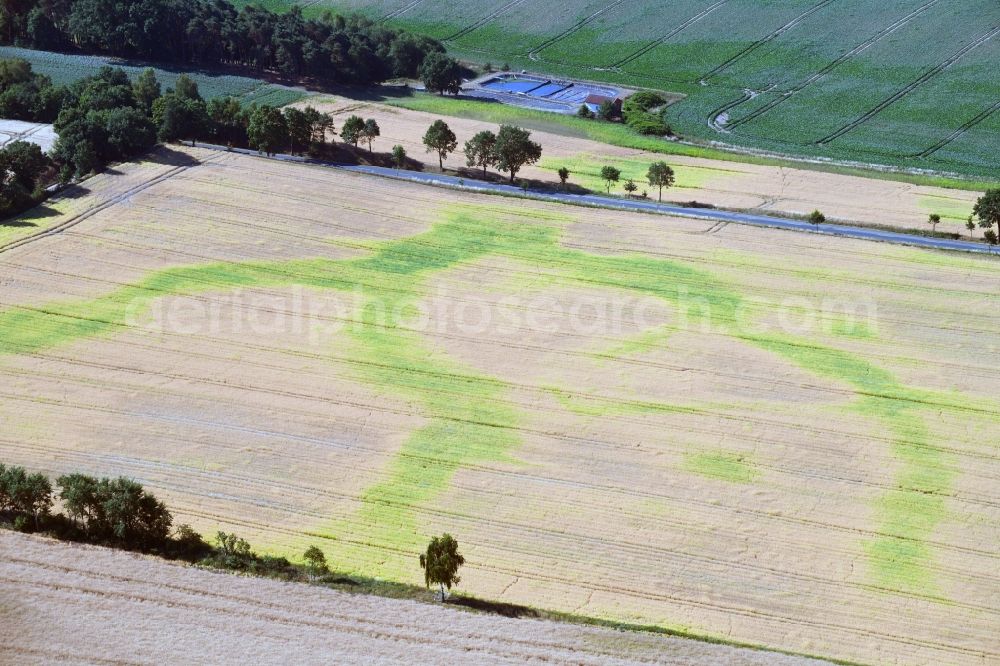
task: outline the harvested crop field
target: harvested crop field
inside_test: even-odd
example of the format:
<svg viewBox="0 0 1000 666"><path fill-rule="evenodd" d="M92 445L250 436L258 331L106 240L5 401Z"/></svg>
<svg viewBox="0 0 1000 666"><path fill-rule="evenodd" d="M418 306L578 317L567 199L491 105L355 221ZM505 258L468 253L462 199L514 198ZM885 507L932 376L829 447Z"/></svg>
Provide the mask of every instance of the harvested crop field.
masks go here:
<svg viewBox="0 0 1000 666"><path fill-rule="evenodd" d="M542 145L545 156L539 165L523 169L521 176L558 184L557 170L564 165L571 171L570 182L602 193L605 189L599 173L603 165L614 165L622 171L621 181L613 192L623 195L622 184L630 177L653 198L657 197L645 177L650 163L663 160L671 164L677 175L677 184L663 194L665 199L682 203L696 201L720 207L805 216L817 208L834 220L905 229L929 230L928 215L935 212L943 217L939 230L967 234L964 225L978 196L976 192L809 170L668 155L612 146L590 140L547 131L535 131L532 137ZM440 115L328 96L302 102L334 115L338 128L348 116L356 114L377 119L383 133L375 145L383 151L396 144L403 145L409 155L437 168L436 154L427 154L421 139L429 126ZM447 169L458 169L466 166L461 146L479 130L497 130L497 124L465 118L446 118L459 140L459 149L444 162Z"/></svg>
<svg viewBox="0 0 1000 666"><path fill-rule="evenodd" d="M454 533L467 559L461 587L479 596L835 658L882 664L985 664L1000 659L995 639L1000 622L1000 471L998 393L1000 326L995 260L761 229L482 196L225 153L173 148L127 171L138 183L110 198L95 188L73 203L76 210L111 201L65 231L0 254L0 369L2 381L0 460L56 474L71 471L134 476L164 498L179 519L205 532L235 531L260 547L292 556L317 543L337 570L420 584L416 555L431 534ZM185 167L162 178L164 162Z"/></svg>
<svg viewBox="0 0 1000 666"><path fill-rule="evenodd" d="M387 599L210 572L103 549L74 546L5 532L0 535L0 661L22 665L63 663L166 664L198 663L227 664L292 663L296 664L365 663L372 664L447 663L508 664L547 663L583 665L650 664L689 666L724 663L736 666L819 666L826 662L653 635L527 619L516 620L476 614L404 600Z"/></svg>

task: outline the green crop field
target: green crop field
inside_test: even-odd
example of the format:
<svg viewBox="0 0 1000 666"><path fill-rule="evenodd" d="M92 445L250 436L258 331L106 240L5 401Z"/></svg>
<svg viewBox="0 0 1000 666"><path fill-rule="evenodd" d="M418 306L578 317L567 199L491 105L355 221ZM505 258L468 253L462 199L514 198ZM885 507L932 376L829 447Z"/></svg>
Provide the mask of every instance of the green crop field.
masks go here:
<svg viewBox="0 0 1000 666"><path fill-rule="evenodd" d="M687 137L790 154L990 176L1000 147L1000 102L996 95L1000 80L993 65L1000 56L1000 6L993 0L857 0L848 3L829 0L678 0L666 8L641 0L571 0L561 3L453 0L325 0L309 4L309 12L329 8L357 12L443 40L454 55L473 61L510 64L512 68L679 92L688 95L667 112L673 127Z"/></svg>
<svg viewBox="0 0 1000 666"><path fill-rule="evenodd" d="M54 83L64 85L94 74L103 66L121 67L133 78L147 67L143 64L109 57L65 54L4 46L0 48L0 58L20 58L31 62L34 71L51 77ZM188 75L198 84L200 92L205 99L227 96L239 97L245 104L254 103L281 106L293 103L306 97L307 93L298 89L270 83L250 77L204 72L188 72ZM173 86L176 80L185 71L155 67L156 75L164 89Z"/></svg>

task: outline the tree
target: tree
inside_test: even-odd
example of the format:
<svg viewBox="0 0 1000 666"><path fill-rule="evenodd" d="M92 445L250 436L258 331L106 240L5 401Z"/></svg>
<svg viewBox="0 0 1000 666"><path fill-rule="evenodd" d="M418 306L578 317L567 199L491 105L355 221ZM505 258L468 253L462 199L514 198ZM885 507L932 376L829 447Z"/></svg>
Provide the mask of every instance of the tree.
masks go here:
<svg viewBox="0 0 1000 666"><path fill-rule="evenodd" d="M659 188L659 202L662 202L662 192L664 188L669 188L673 186L675 182L675 175L671 167L664 162L660 161L650 165L647 175L648 182L651 186Z"/></svg>
<svg viewBox="0 0 1000 666"><path fill-rule="evenodd" d="M359 142L362 138L365 127L365 121L358 116L352 115L345 121L341 131L341 136L345 142L350 143L357 147Z"/></svg>
<svg viewBox="0 0 1000 666"><path fill-rule="evenodd" d="M501 125L494 148L494 162L499 170L510 174L510 183L513 184L517 174L523 166L533 164L541 159L542 149L539 144L530 140L530 132L519 127L507 125Z"/></svg>
<svg viewBox="0 0 1000 666"><path fill-rule="evenodd" d="M817 226L826 222L826 218L824 214L818 210L814 210L808 217L808 221L812 224Z"/></svg>
<svg viewBox="0 0 1000 666"><path fill-rule="evenodd" d="M427 91L436 92L442 95L447 92L456 95L461 91L461 67L455 60L440 52L434 52L426 56L420 69L420 77Z"/></svg>
<svg viewBox="0 0 1000 666"><path fill-rule="evenodd" d="M207 111L212 127L212 132L216 140L229 145L247 143L247 135L248 115L239 100L233 97L218 97L210 100L207 105Z"/></svg>
<svg viewBox="0 0 1000 666"><path fill-rule="evenodd" d="M608 121L613 120L615 113L615 106L612 100L603 100L599 106L596 115L603 120Z"/></svg>
<svg viewBox="0 0 1000 666"><path fill-rule="evenodd" d="M176 81L174 87L174 93L179 97L183 99L202 100L197 83L186 74L181 74Z"/></svg>
<svg viewBox="0 0 1000 666"><path fill-rule="evenodd" d="M433 122L428 129L423 137L423 142L428 152L436 152L439 157L439 166L443 171L443 159L456 149L457 145L457 139L455 134L445 122L439 119Z"/></svg>
<svg viewBox="0 0 1000 666"><path fill-rule="evenodd" d="M405 149L402 145L395 145L392 150L392 158L397 169L402 168L405 164L407 157Z"/></svg>
<svg viewBox="0 0 1000 666"><path fill-rule="evenodd" d="M928 219L928 223L932 225L932 231L936 232L936 227L941 221L941 216L935 213L934 214L930 214Z"/></svg>
<svg viewBox="0 0 1000 666"><path fill-rule="evenodd" d="M288 139L288 127L284 116L279 109L267 105L253 108L250 114L248 126L248 139L250 147L268 155L274 154L285 145Z"/></svg>
<svg viewBox="0 0 1000 666"><path fill-rule="evenodd" d="M198 136L207 133L210 123L207 106L203 100L179 94L173 91L169 92L154 101L152 107L152 115L153 123L156 127L156 134L161 141L171 141L188 138L193 139Z"/></svg>
<svg viewBox="0 0 1000 666"><path fill-rule="evenodd" d="M612 166L604 166L601 171L601 177L606 183L608 193L610 194L611 188L613 184L619 181L621 174L620 170Z"/></svg>
<svg viewBox="0 0 1000 666"><path fill-rule="evenodd" d="M973 214L978 220L978 226L990 232L994 225L1000 227L1000 188L989 190L977 200L973 208ZM985 232L983 238L987 238Z"/></svg>
<svg viewBox="0 0 1000 666"><path fill-rule="evenodd" d="M639 188L633 179L627 179L623 187L630 199L635 191Z"/></svg>
<svg viewBox="0 0 1000 666"><path fill-rule="evenodd" d="M976 224L972 215L970 215L967 220L965 227L969 231L970 235L970 241L973 237L974 231L976 227Z"/></svg>
<svg viewBox="0 0 1000 666"><path fill-rule="evenodd" d="M255 558L250 545L247 541L234 534L219 531L216 536L216 548L215 563L219 566L229 569L242 570L248 569L252 565Z"/></svg>
<svg viewBox="0 0 1000 666"><path fill-rule="evenodd" d="M994 246L998 244L998 233L991 228L985 231L983 235L984 239L989 245Z"/></svg>
<svg viewBox="0 0 1000 666"><path fill-rule="evenodd" d="M310 546L304 553L303 558L305 561L307 570L313 579L319 578L329 572L328 565L324 554L317 546Z"/></svg>
<svg viewBox="0 0 1000 666"><path fill-rule="evenodd" d="M133 90L136 100L147 115L151 114L153 105L156 99L161 96L161 86L156 77L155 70L151 68L147 68L142 71L133 84Z"/></svg>
<svg viewBox="0 0 1000 666"><path fill-rule="evenodd" d="M106 478L99 480L82 474L72 474L59 477L56 482L61 487L60 498L69 516L82 525L89 537L95 541L111 543L123 547L145 550L163 546L169 537L172 517L165 505L143 489L140 483L122 477L111 479Z"/></svg>
<svg viewBox="0 0 1000 666"><path fill-rule="evenodd" d="M28 474L23 467L6 467L0 463L0 514L10 514L15 519L15 524L31 519L37 528L41 519L49 515L53 504L51 482L42 474Z"/></svg>
<svg viewBox="0 0 1000 666"><path fill-rule="evenodd" d="M372 144L374 139L380 136L380 128L377 122L373 119L366 120L362 129L361 136L364 140L366 140L369 146L369 153L372 153Z"/></svg>
<svg viewBox="0 0 1000 666"><path fill-rule="evenodd" d="M593 112L587 104L581 104L578 110L576 115L581 118L588 119L593 119L595 116Z"/></svg>
<svg viewBox="0 0 1000 666"><path fill-rule="evenodd" d="M457 574L459 569L465 562L464 558L458 551L458 543L452 536L446 533L440 537L434 537L429 544L425 554L421 554L419 558L420 566L424 569L425 583L428 588L433 584L437 584L440 588L441 600L444 601L446 595L445 588L449 590L461 581Z"/></svg>
<svg viewBox="0 0 1000 666"><path fill-rule="evenodd" d="M301 153L303 148L307 147L313 136L313 131L309 116L303 111L293 107L288 107L284 109L284 116L287 127L290 147L289 150L293 156L296 152L296 146Z"/></svg>
<svg viewBox="0 0 1000 666"><path fill-rule="evenodd" d="M495 163L495 149L497 138L493 132L484 130L477 133L469 140L464 145L464 150L467 166L474 168L482 168L483 172L483 177L486 178L487 172L487 168Z"/></svg>
<svg viewBox="0 0 1000 666"><path fill-rule="evenodd" d="M562 188L565 192L570 174L569 168L564 167L560 167L557 172L558 176L560 180Z"/></svg>

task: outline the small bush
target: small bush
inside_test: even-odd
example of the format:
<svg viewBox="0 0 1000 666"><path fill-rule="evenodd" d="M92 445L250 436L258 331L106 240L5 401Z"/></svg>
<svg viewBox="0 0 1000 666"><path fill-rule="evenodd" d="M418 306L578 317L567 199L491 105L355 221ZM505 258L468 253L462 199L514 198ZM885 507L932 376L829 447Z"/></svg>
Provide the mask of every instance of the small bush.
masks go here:
<svg viewBox="0 0 1000 666"><path fill-rule="evenodd" d="M221 568L240 570L246 570L252 565L255 557L248 542L234 534L227 533L219 531L216 536L215 554L210 558L210 563Z"/></svg>
<svg viewBox="0 0 1000 666"><path fill-rule="evenodd" d="M626 125L640 134L652 136L665 136L671 134L671 128L659 117L655 115L644 111L630 113L626 119Z"/></svg>
<svg viewBox="0 0 1000 666"><path fill-rule="evenodd" d="M826 218L824 214L818 210L815 210L809 215L808 220L811 224L818 225L822 224L826 222Z"/></svg>

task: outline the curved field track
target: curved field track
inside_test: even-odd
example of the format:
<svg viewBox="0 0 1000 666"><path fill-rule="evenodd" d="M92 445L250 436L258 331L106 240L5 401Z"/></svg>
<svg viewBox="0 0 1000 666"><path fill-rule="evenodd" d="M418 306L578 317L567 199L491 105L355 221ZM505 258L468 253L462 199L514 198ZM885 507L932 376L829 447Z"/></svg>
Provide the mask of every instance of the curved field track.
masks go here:
<svg viewBox="0 0 1000 666"><path fill-rule="evenodd" d="M996 257L961 257L807 234L492 197L240 155L175 148L192 166L141 189L105 181L110 192L132 192L66 230L0 254L0 460L57 475L70 471L135 477L165 499L178 519L205 533L233 530L259 548L294 556L315 543L338 571L417 584L423 580L415 559L431 534L454 533L467 560L460 588L481 597L864 663L984 665L1000 660L995 637L1000 626L1000 404L1000 313ZM164 167L153 161L120 169L130 183L148 182ZM75 202L84 211L114 196L95 190Z"/></svg>
<svg viewBox="0 0 1000 666"><path fill-rule="evenodd" d="M213 572L106 549L83 547L5 532L0 533L0 662L21 665L67 663L110 664L254 664L277 663L311 664L356 663L376 664L423 663L527 664L532 663L590 665L658 664L696 666L723 663L735 666L817 666L826 662L654 635L527 619L510 619L466 612L427 603L381 598Z"/></svg>

